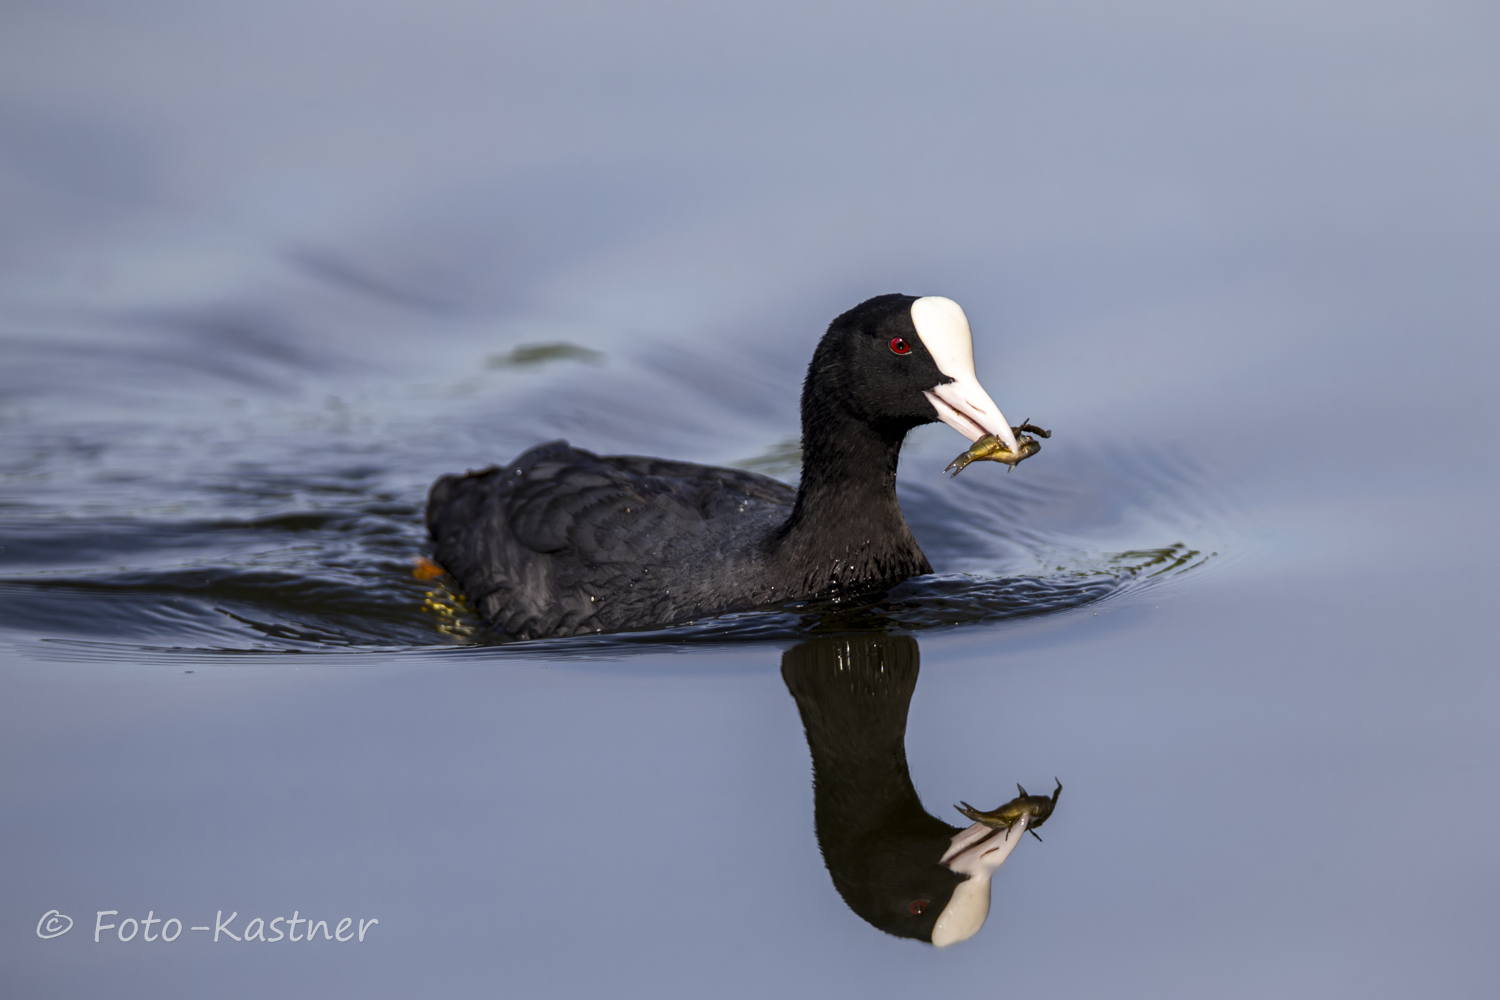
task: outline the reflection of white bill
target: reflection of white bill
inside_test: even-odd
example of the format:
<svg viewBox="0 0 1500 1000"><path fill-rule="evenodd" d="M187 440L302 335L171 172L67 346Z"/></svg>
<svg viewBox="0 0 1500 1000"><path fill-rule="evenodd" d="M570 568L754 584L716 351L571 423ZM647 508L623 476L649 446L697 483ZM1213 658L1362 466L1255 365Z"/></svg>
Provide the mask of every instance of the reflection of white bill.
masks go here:
<svg viewBox="0 0 1500 1000"><path fill-rule="evenodd" d="M955 835L941 860L951 871L970 876L957 886L934 927L931 940L935 946L941 948L970 938L984 925L990 906L992 876L1018 844L1026 830L1030 817L1024 814L1007 830L998 830L977 822Z"/></svg>
<svg viewBox="0 0 1500 1000"><path fill-rule="evenodd" d="M72 917L59 913L55 908L44 913L37 925L36 931L38 938L49 939L61 936L71 930L73 923Z"/></svg>

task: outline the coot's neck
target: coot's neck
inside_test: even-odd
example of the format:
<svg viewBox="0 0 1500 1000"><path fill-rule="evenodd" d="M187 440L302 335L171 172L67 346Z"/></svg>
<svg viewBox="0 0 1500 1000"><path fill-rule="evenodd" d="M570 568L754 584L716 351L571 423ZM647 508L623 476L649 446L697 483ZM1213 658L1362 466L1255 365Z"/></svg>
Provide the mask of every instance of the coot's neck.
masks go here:
<svg viewBox="0 0 1500 1000"><path fill-rule="evenodd" d="M843 643L844 649L815 649L784 657L783 673L801 712L812 758L815 798L815 825L819 843L832 870L840 859L848 866L850 853L869 847L872 836L900 836L932 824L940 837L951 837L953 830L925 812L911 779L904 744L908 710L918 675L915 646L878 649L857 641ZM792 677L791 670L801 668L807 676Z"/></svg>
<svg viewBox="0 0 1500 1000"><path fill-rule="evenodd" d="M932 571L903 518L894 488L901 444L908 428L904 426L874 427L837 406L815 399L803 400L803 458L801 480L795 508L778 537L778 555L803 576L804 592L810 595L862 590Z"/></svg>

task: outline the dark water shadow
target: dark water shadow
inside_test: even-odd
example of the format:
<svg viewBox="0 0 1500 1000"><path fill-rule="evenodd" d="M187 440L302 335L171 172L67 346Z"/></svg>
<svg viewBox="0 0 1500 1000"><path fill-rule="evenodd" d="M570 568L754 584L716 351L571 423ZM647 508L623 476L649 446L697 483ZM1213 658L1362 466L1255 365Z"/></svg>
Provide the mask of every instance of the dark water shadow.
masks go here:
<svg viewBox="0 0 1500 1000"><path fill-rule="evenodd" d="M1112 552L1087 547L1057 524L1038 526L1025 505L1050 491L1046 484L973 496L915 486L902 502L917 512L913 525L935 565L979 566L979 571L938 572L862 597L798 603L649 629L517 643L482 622L443 579L423 582L412 575L413 559L426 548L421 506L390 485L391 473L377 465L364 464L313 476L245 468L235 479L197 485L205 505L236 516L174 518L153 512L65 518L25 503L0 510L0 631L130 655L146 652L253 653L477 649L493 654L554 658L606 657L669 647L798 640L811 636L893 630L914 631L994 623L1073 610L1162 584L1205 565L1214 554L1181 542ZM1037 566L1034 572L994 572L1021 559Z"/></svg>
<svg viewBox="0 0 1500 1000"><path fill-rule="evenodd" d="M780 672L801 716L812 760L815 835L834 888L855 915L888 934L945 946L971 937L983 926L990 908L991 876L1019 844L1025 827L1000 830L979 822L956 827L927 812L911 779L905 748L908 711L921 669L918 641L909 635L870 634L806 640L785 651Z"/></svg>
<svg viewBox="0 0 1500 1000"><path fill-rule="evenodd" d="M1121 553L1109 558L1110 570L1046 577L987 578L971 575L935 575L909 580L888 591L857 600L812 601L694 621L668 627L554 639L516 641L491 629L442 581L416 581L403 560L372 568L326 566L300 571L214 566L188 570L131 571L81 578L66 575L0 580L0 628L44 634L52 643L78 644L127 656L148 653L262 654L346 651L466 651L547 659L595 659L670 649L789 641L818 636L924 630L1002 622L1077 609L1135 592L1203 565L1210 556L1179 544L1155 550Z"/></svg>

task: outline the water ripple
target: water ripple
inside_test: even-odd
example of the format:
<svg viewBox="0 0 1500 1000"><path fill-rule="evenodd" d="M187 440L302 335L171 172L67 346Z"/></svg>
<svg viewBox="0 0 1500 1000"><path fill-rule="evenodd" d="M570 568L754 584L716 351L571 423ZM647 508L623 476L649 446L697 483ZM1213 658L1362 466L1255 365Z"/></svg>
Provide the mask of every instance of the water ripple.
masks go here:
<svg viewBox="0 0 1500 1000"><path fill-rule="evenodd" d="M775 364L675 346L641 349L634 358L593 365L540 365L536 360L599 360L606 356L568 342L488 344L445 386L413 380L381 390L367 375L382 364L374 354L349 368L329 344L302 344L270 310L225 305L188 324L131 313L121 319L132 335L111 347L162 378L157 351L171 342L183 385L146 405L66 390L72 378L98 374L92 361L72 371L44 349L4 381L50 387L0 414L0 602L0 631L18 641L57 643L97 652L289 652L482 648L549 656L596 655L664 645L786 640L832 631L969 627L1073 610L1180 578L1224 549L1218 479L1170 444L1074 441L1062 427L1040 456L1012 475L985 465L952 480L940 473L956 446L951 433L917 434L903 454L899 490L903 512L938 572L852 603L817 602L712 618L666 628L521 644L492 631L440 582L413 578L413 560L428 551L421 513L427 485L440 473L508 458L550 432L571 427L580 446L743 465L795 480L801 455L788 429L796 387ZM564 413L548 410L559 399L588 400ZM136 337L145 322L161 336Z"/></svg>

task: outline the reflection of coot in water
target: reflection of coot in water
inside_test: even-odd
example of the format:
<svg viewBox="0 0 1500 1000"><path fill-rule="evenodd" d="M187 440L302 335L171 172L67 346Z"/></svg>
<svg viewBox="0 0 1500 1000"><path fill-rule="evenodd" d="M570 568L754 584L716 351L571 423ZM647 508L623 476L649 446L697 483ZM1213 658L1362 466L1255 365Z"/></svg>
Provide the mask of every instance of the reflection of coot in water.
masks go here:
<svg viewBox="0 0 1500 1000"><path fill-rule="evenodd" d="M853 638L818 639L798 644L783 655L782 674L803 719L813 763L816 835L834 886L850 908L872 925L891 934L945 945L969 938L983 925L989 909L990 877L1019 842L1020 835L1005 837L979 823L962 831L930 815L923 808L910 777L904 745L908 709L920 669L917 641L907 636L866 635Z"/></svg>
<svg viewBox="0 0 1500 1000"><path fill-rule="evenodd" d="M802 395L803 465L799 489L753 473L650 458L595 455L559 441L532 449L505 467L439 479L432 489L426 516L438 563L453 575L478 612L513 636L533 638L658 625L812 597L871 591L932 570L901 514L894 487L900 446L912 427L942 419L973 441L990 432L1016 448L1014 433L974 375L970 329L961 308L946 298L887 295L873 298L835 319L813 353Z"/></svg>

